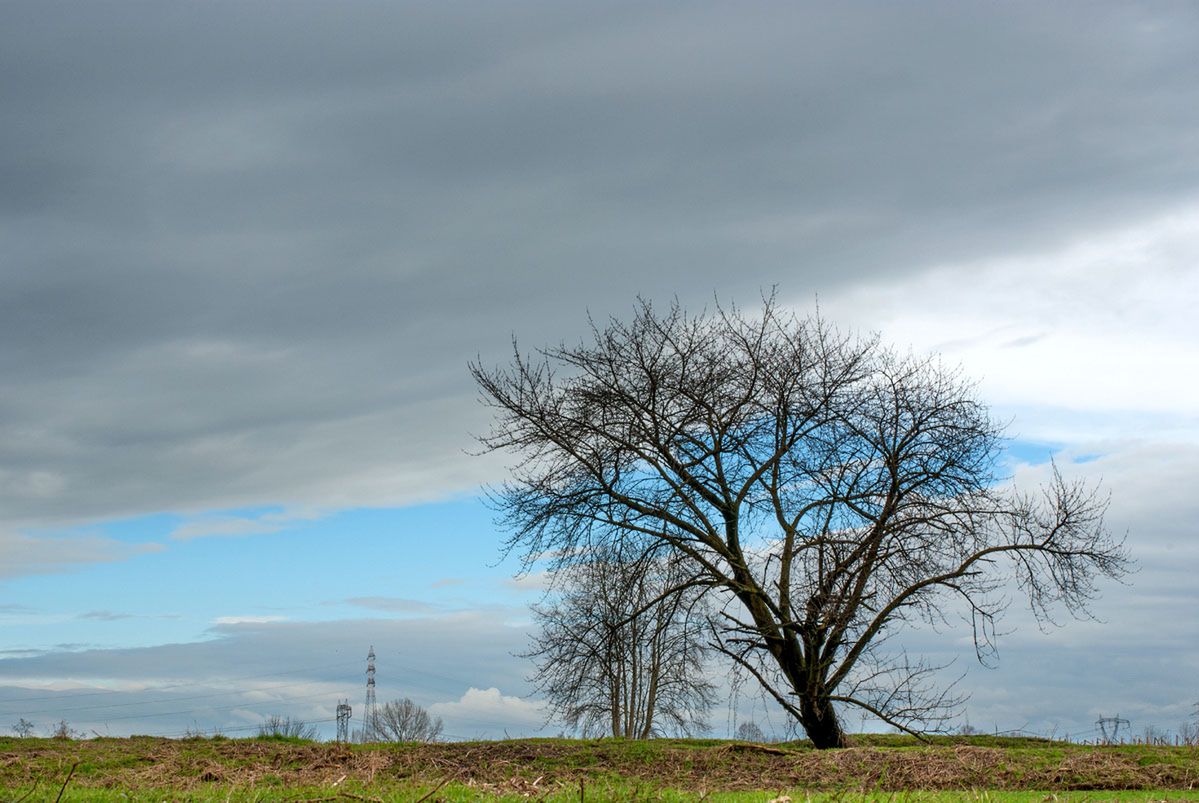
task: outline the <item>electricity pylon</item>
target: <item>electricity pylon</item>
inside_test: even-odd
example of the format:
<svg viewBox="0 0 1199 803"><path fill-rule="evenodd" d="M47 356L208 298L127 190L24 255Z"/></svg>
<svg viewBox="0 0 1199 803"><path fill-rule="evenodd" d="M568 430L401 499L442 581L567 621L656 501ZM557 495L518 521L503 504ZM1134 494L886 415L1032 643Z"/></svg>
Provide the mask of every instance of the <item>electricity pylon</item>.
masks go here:
<svg viewBox="0 0 1199 803"><path fill-rule="evenodd" d="M375 688L375 652L371 644L367 660L367 686L361 737L362 743L371 743L378 740L377 731L377 706Z"/></svg>
<svg viewBox="0 0 1199 803"><path fill-rule="evenodd" d="M1130 722L1126 719L1121 718L1117 715L1116 717L1102 717L1095 722L1101 733L1104 744L1112 744L1117 742L1121 727L1130 728Z"/></svg>
<svg viewBox="0 0 1199 803"><path fill-rule="evenodd" d="M336 742L347 743L349 740L349 726L352 715L352 709L347 700L339 700L336 710L337 730Z"/></svg>

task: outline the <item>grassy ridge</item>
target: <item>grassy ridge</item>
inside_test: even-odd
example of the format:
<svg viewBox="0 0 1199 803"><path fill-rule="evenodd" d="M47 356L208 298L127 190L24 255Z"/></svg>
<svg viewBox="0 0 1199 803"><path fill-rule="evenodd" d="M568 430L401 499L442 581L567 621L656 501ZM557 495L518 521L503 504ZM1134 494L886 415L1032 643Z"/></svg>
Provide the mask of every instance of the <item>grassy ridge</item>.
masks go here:
<svg viewBox="0 0 1199 803"><path fill-rule="evenodd" d="M838 751L816 751L802 743L766 746L715 740L655 740L650 742L545 739L396 746L352 746L291 740L169 739L137 737L80 741L0 738L0 799L54 800L68 777L62 800L421 800L470 800L489 799L577 801L644 799L657 800L764 801L785 796L793 800L989 800L1199 800L1199 749L1166 747L1090 747L1038 740L967 737L939 739L929 746L902 737L862 737L860 746Z"/></svg>

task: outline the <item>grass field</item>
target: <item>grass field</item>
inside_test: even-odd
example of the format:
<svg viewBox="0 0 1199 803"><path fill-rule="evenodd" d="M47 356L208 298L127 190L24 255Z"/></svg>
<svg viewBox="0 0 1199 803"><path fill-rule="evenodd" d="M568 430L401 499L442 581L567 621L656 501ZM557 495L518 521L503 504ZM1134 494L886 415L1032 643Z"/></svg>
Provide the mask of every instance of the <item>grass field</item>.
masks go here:
<svg viewBox="0 0 1199 803"><path fill-rule="evenodd" d="M766 746L715 740L655 740L650 742L545 739L417 745L352 746L294 740L105 738L84 741L0 738L0 799L14 801L144 801L181 800L203 801L332 800L403 801L533 800L556 801L648 800L677 801L853 801L860 800L939 801L959 800L1006 801L1199 800L1199 748L1134 746L1097 747L1024 739L955 736L924 745L905 737L860 737L858 746L838 751L816 751L801 743Z"/></svg>

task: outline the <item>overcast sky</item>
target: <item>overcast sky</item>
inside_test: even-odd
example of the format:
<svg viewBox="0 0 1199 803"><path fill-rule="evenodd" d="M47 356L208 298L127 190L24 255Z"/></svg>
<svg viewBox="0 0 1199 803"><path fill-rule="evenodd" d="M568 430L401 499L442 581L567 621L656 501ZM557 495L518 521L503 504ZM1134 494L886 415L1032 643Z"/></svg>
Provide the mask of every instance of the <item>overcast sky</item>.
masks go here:
<svg viewBox="0 0 1199 803"><path fill-rule="evenodd" d="M627 316L637 295L702 307L717 298L750 306L773 285L785 303L964 365L1015 439L1007 461L1018 477L1044 474L1048 458L1111 491L1111 519L1142 566L1127 587L1106 586L1094 621L1043 634L1016 615L997 669L969 668L972 724L1083 732L1101 713L1173 729L1199 696L1199 540L1199 378L1199 8L1192 3L851 4L36 2L0 4L0 651L0 726L22 715L44 727L62 717L103 733L174 733L189 727L249 728L270 712L329 718L339 695L360 706L366 647L379 651L381 697L409 695L442 714L455 736L532 733L542 722L520 658L539 578L514 582L478 488L503 477L503 461L466 454L487 423L465 364L503 360L513 334L528 346L582 337L588 316ZM913 636L913 643L969 664L966 633ZM748 698L739 713L782 724L779 714Z"/></svg>

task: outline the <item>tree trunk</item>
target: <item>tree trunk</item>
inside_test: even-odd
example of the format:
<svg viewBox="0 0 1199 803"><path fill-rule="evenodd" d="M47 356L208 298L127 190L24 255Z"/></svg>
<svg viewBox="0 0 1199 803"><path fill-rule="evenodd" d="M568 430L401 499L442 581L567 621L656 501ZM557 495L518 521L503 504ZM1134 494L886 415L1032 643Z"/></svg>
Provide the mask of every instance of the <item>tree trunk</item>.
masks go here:
<svg viewBox="0 0 1199 803"><path fill-rule="evenodd" d="M805 667L804 648L795 639L779 629L772 614L756 593L737 593L749 611L755 623L763 634L780 634L770 645L770 652L800 698L800 723L816 749L848 747L848 741L841 727L832 703L828 698L828 691L817 681L811 681ZM734 577L743 588L754 588L756 582L743 563L734 567ZM807 655L818 655L818 645L807 643ZM735 524L726 522L726 531L731 533Z"/></svg>
<svg viewBox="0 0 1199 803"><path fill-rule="evenodd" d="M622 720L621 713L621 702L620 691L618 687L616 678L610 675L609 680L610 714L611 734L614 737L620 737Z"/></svg>
<svg viewBox="0 0 1199 803"><path fill-rule="evenodd" d="M817 749L839 748L848 746L848 741L841 727L832 703L825 696L806 691L802 696L800 705L801 721L807 735Z"/></svg>

